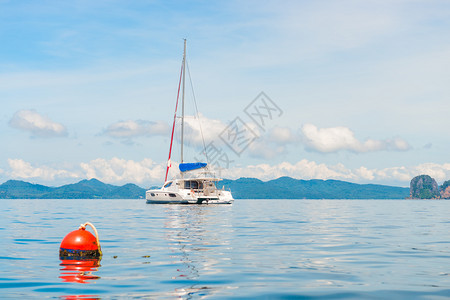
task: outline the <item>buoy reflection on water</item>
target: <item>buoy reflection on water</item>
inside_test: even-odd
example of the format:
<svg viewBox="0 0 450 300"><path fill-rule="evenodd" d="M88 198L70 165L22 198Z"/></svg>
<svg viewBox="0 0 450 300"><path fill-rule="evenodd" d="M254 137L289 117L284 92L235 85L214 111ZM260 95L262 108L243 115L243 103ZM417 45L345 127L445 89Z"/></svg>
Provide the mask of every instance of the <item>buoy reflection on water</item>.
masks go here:
<svg viewBox="0 0 450 300"><path fill-rule="evenodd" d="M61 273L59 277L65 282L89 283L89 281L99 279L100 277L93 274L93 272L97 271L100 266L100 259L77 259L79 260L71 259L62 259L60 264L63 268L60 269Z"/></svg>
<svg viewBox="0 0 450 300"><path fill-rule="evenodd" d="M58 297L62 300L101 300L101 298L99 296L95 295L65 295Z"/></svg>

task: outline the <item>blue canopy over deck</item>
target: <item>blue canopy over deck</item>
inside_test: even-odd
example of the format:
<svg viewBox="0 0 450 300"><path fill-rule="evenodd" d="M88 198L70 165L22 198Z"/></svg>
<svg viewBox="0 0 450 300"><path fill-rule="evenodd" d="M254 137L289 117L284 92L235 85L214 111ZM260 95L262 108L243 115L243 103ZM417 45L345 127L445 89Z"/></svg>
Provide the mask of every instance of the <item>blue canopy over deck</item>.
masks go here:
<svg viewBox="0 0 450 300"><path fill-rule="evenodd" d="M183 172L194 170L206 167L207 165L207 163L202 163L199 162L195 163L180 163L179 166L180 171Z"/></svg>

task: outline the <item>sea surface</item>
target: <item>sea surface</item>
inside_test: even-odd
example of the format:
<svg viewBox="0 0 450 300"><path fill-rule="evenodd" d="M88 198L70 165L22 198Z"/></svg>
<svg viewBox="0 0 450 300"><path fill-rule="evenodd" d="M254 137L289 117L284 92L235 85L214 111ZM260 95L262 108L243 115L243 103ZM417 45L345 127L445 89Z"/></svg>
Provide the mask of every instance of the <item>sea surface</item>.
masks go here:
<svg viewBox="0 0 450 300"><path fill-rule="evenodd" d="M198 299L260 298L264 299L450 299L450 201L440 200L236 200L233 205L198 205L191 206L146 204L144 200L0 200L0 298L45 299ZM103 254L101 261L76 262L62 262L59 258L59 246L64 236L88 220L95 225L99 233Z"/></svg>

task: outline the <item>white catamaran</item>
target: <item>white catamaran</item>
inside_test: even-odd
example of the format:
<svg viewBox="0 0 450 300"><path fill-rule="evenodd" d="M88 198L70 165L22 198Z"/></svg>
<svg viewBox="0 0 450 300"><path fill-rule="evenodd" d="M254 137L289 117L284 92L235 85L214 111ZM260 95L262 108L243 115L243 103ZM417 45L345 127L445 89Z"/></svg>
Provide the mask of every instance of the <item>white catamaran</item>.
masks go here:
<svg viewBox="0 0 450 300"><path fill-rule="evenodd" d="M184 124L184 100L186 60L186 40L184 40L184 48L182 66L179 85L172 130L168 162L166 172L164 185L159 189L154 189L146 191L146 202L154 204L232 204L234 200L230 191L225 190L224 188L220 189L216 187L217 182L223 179L216 177L213 172L209 170L207 163L198 162L194 163L185 163L183 160L183 146ZM177 116L177 111L180 88L182 83L182 100L181 131L181 157L179 167L180 173L171 180L167 180L169 170L171 166L171 156L174 133Z"/></svg>

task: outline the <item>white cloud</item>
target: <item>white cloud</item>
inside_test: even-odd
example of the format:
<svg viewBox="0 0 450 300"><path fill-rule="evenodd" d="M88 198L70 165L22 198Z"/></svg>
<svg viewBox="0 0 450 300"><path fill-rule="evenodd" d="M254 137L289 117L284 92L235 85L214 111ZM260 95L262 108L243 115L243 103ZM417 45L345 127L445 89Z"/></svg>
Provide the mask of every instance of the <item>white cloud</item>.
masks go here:
<svg viewBox="0 0 450 300"><path fill-rule="evenodd" d="M421 174L425 174L429 175L437 180L441 182L450 179L450 163L447 163L442 165L434 163L425 163L419 165L414 168L414 171L412 175L416 176Z"/></svg>
<svg viewBox="0 0 450 300"><path fill-rule="evenodd" d="M141 136L151 136L160 135L170 137L171 127L169 124L163 121L128 120L126 121L119 121L108 126L103 132L103 134L115 138L130 139ZM210 119L205 117L200 113L198 118L190 115L185 116L184 141L186 145L197 147L203 147L202 135L206 144L212 141L219 141L219 134L225 129L227 125L218 119ZM177 118L176 131L176 138L180 138L180 120Z"/></svg>
<svg viewBox="0 0 450 300"><path fill-rule="evenodd" d="M198 118L191 116L185 116L185 141L195 146L203 146L202 135L206 144L212 141L219 141L219 136L222 131L224 131L227 125L221 121L216 119L210 119L206 117L199 113Z"/></svg>
<svg viewBox="0 0 450 300"><path fill-rule="evenodd" d="M170 127L166 122L160 121L152 122L154 121L136 120L137 121L130 120L125 121L120 121L112 124L107 127L103 132L105 135L116 138L123 138L127 139L142 136L167 135L170 131Z"/></svg>
<svg viewBox="0 0 450 300"><path fill-rule="evenodd" d="M274 158L283 153L285 153L286 149L285 145L278 145L263 137L260 137L251 143L245 151L247 151L251 157L258 158L266 160Z"/></svg>
<svg viewBox="0 0 450 300"><path fill-rule="evenodd" d="M338 127L324 128L320 129L312 124L306 124L301 127L303 141L309 151L310 150L325 153L337 152L342 150L346 150L358 153L378 151L386 150L391 151L406 151L412 148L405 140L398 138L379 140L367 139L366 141L362 142L357 139L351 129L342 126Z"/></svg>
<svg viewBox="0 0 450 300"><path fill-rule="evenodd" d="M245 137L250 139L255 138L241 154L245 153L254 158L270 159L282 153L286 152L286 145L299 142L299 137L290 129L286 127L273 127L266 133L262 132L254 122L244 123L245 128L241 122L233 123L234 119L226 124L220 120L216 119L210 119L204 116L200 113L198 118L191 116L185 117L185 144L195 147L203 147L202 134L205 141L205 147L212 141L215 147L223 148L226 151L232 151L226 143L231 142L226 138L236 133L235 130L243 132L248 128L253 132L247 135L243 134ZM238 124L236 128L229 124ZM230 146L241 149L234 144Z"/></svg>
<svg viewBox="0 0 450 300"><path fill-rule="evenodd" d="M35 167L28 162L21 159L8 159L8 163L10 168L10 172L4 172L10 177L16 179L23 179L27 180L31 179L36 180L51 181L63 179L74 178L79 178L80 174L70 171L62 169L55 169L47 166Z"/></svg>
<svg viewBox="0 0 450 300"><path fill-rule="evenodd" d="M32 164L21 159L8 159L9 169L4 171L2 175L9 179L32 180L36 182L49 183L52 185L71 183L76 180L96 178L106 183L117 184L133 183L140 184L148 184L161 183L164 179L166 168L166 163L157 164L150 159L146 159L139 161L128 160L117 158L113 158L109 160L100 158L87 162L81 163L77 166L61 168L54 168L46 165L34 166ZM177 163L174 161L172 169L177 168Z"/></svg>
<svg viewBox="0 0 450 300"><path fill-rule="evenodd" d="M67 131L65 126L59 123L54 122L47 117L42 115L38 113L34 110L21 110L17 111L9 122L9 125L14 128L30 132L35 136L48 138L51 137L56 137L67 136Z"/></svg>
<svg viewBox="0 0 450 300"><path fill-rule="evenodd" d="M315 162L304 159L294 164L287 162L283 162L277 165L261 164L242 167L234 167L222 171L222 176L229 178L249 177L253 177L265 180L273 179L284 176L289 176L294 178L309 179L327 179L332 178L339 179L348 180L355 179L350 170L347 170L341 163L333 166L329 166L325 164L319 164Z"/></svg>
<svg viewBox="0 0 450 300"><path fill-rule="evenodd" d="M252 142L246 150L251 157L257 158L261 158L265 160L274 158L278 156L287 152L287 146L290 144L294 144L298 142L299 138L291 129L284 127L273 127L268 133L261 135L258 132L258 138ZM253 131L257 130L257 128L252 128Z"/></svg>
<svg viewBox="0 0 450 300"><path fill-rule="evenodd" d="M369 182L389 184L399 184L408 185L411 179L417 175L426 174L434 178L440 183L450 179L450 163L439 164L433 163L426 163L410 167L403 166L378 169L369 169L363 166L354 169L346 168L343 164L329 165L318 163L304 159L296 163L283 162L277 165L261 164L242 167L234 167L222 170L221 176L225 178L253 177L265 180L274 179L283 176L288 176L300 179L329 179L346 180L354 182Z"/></svg>
<svg viewBox="0 0 450 300"><path fill-rule="evenodd" d="M140 184L145 183L161 182L164 180L165 170L165 164L158 164L149 159L145 159L139 162L137 161L114 158L107 160L102 158L98 158L89 162L80 164L84 174L84 176L90 179L95 178L107 183L126 183L131 182Z"/></svg>
<svg viewBox="0 0 450 300"><path fill-rule="evenodd" d="M275 179L284 176L300 179L332 179L363 183L371 183L408 186L411 179L417 175L426 174L436 179L439 185L450 178L450 163L439 164L435 163L426 163L413 166L400 166L377 169L370 169L364 166L352 169L341 164L329 165L304 159L295 163L285 162L274 165L262 164L232 167L228 169L222 169L219 175L224 178L236 179L242 177L252 177L267 180ZM128 160L115 157L111 159L98 158L74 167L56 168L43 165L35 166L21 159L8 159L10 170L4 170L2 176L11 179L33 180L35 182L49 183L54 186L63 183L72 183L76 180L96 178L106 183L115 184L135 183L142 186L150 185L163 182L166 170L166 163L157 163L150 159L139 161ZM169 178L178 173L177 162L173 162Z"/></svg>
<svg viewBox="0 0 450 300"><path fill-rule="evenodd" d="M257 138L251 143L245 151L250 156L256 158L271 159L283 153L287 153L287 146L302 141L306 147L306 149L323 153L328 153L337 152L343 150L359 153L378 151L406 151L412 148L404 139L398 137L381 140L368 139L362 142L357 139L352 130L346 127L337 127L320 129L311 124L305 124L301 129L300 135L288 127L273 127L266 133L261 133L252 122L247 124L255 133ZM200 119L202 131L200 129L199 120L191 116L185 118L185 143L195 147L202 147L202 133L205 140L206 145L213 140L216 146L226 147L223 143L219 136L229 126L218 120L206 118L200 114Z"/></svg>
<svg viewBox="0 0 450 300"><path fill-rule="evenodd" d="M298 141L298 137L290 128L284 127L275 127L270 130L269 135L269 140L278 144L284 145L289 143L293 143Z"/></svg>

